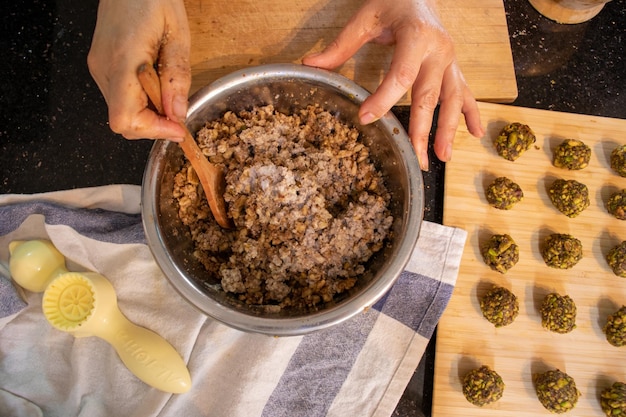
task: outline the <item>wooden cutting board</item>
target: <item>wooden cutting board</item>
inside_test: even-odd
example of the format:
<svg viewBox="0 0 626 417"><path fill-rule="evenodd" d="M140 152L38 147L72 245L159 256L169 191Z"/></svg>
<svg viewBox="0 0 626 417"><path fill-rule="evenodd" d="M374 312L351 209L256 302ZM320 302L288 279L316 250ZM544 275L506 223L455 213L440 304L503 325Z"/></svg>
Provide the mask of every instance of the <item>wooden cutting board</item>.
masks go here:
<svg viewBox="0 0 626 417"><path fill-rule="evenodd" d="M472 138L461 123L455 142L452 161L445 166L444 224L463 228L469 232L456 287L437 331L433 417L479 416L516 417L551 415L537 400L531 378L532 373L557 368L572 375L582 395L577 406L568 416L603 416L599 402L599 392L616 381L626 382L626 347L616 348L607 343L602 330L607 316L626 303L626 279L615 276L603 258L609 249L626 239L626 222L618 220L607 213L604 203L612 192L626 187L626 178L620 177L610 169L609 154L619 144L626 144L626 120L621 120L481 103L481 114L488 133L481 139ZM484 364L500 373L506 385L502 400L479 409L467 402L461 391L461 379L469 370ZM545 295L554 291L571 296L577 306L577 328L568 334L556 334L543 329L538 309ZM546 266L539 251L539 243L549 233L569 233L582 241L584 258L570 270L557 270ZM516 294L520 303L519 316L511 325L497 329L482 317L478 299L494 284L506 287ZM545 189L555 178L576 179L588 186L592 205L575 218L568 218L553 207ZM536 133L537 143L515 162L504 160L495 153L492 141L504 125L511 122L521 122L529 125ZM487 268L479 251L479 245L495 233L509 233L520 247L520 261L504 275ZM552 167L553 149L565 138L580 139L592 148L591 163L582 171L569 171ZM507 176L522 187L525 199L509 211L501 211L489 206L484 195L485 187L497 176Z"/></svg>
<svg viewBox="0 0 626 417"><path fill-rule="evenodd" d="M271 63L298 63L305 54L321 50L332 41L363 2L362 0L281 0L261 2L250 0L185 0L192 37L191 66L193 79L191 93L222 76L245 67ZM454 41L458 60L468 84L477 98L486 101L511 102L518 96L505 13L502 0L478 0L474 1L438 0L441 19ZM393 47L366 45L338 71L373 92L382 80L391 60ZM410 100L406 97L398 104L408 104Z"/></svg>

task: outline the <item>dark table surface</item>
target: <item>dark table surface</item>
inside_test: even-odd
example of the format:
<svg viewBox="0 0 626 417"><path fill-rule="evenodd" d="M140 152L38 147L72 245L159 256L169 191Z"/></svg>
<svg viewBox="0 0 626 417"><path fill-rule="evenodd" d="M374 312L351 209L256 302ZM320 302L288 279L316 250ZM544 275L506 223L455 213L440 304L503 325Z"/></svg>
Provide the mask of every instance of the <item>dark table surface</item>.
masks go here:
<svg viewBox="0 0 626 417"><path fill-rule="evenodd" d="M96 18L97 0L23 0L3 5L0 45L3 53L0 65L0 193L33 193L120 183L140 184L152 142L147 140L128 141L112 133L108 126L106 105L86 66L86 59ZM526 0L504 0L519 93L513 105L542 109L626 119L626 0L614 0L608 3L599 15L587 22L575 25L559 25L538 14ZM432 340L394 415L398 417L430 416L435 345ZM446 167L432 156L430 171L424 174L425 190L425 220L441 223L443 214L443 187ZM408 107L395 107L394 112L406 127L408 122Z"/></svg>

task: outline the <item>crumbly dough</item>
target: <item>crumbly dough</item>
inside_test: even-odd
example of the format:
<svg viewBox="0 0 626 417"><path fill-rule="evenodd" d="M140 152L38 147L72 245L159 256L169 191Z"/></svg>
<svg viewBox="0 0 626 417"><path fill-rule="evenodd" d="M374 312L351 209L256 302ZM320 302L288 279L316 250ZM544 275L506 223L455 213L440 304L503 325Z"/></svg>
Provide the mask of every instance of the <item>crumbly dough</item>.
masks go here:
<svg viewBox="0 0 626 417"><path fill-rule="evenodd" d="M224 231L213 219L194 171L187 162L176 176L173 194L179 206L179 215L184 224L188 225L195 245L195 255L210 273L219 277L223 290L236 295L244 303L259 305L276 305L280 307L314 308L353 287L365 270L367 260L386 243L393 220L389 208L391 197L385 186L383 178L370 159L368 147L361 142L358 130L342 123L330 113L314 105L293 115L281 114L270 105L237 114L228 111L220 120L207 123L197 134L198 144L210 161L224 167L226 174L225 200L235 228Z"/></svg>

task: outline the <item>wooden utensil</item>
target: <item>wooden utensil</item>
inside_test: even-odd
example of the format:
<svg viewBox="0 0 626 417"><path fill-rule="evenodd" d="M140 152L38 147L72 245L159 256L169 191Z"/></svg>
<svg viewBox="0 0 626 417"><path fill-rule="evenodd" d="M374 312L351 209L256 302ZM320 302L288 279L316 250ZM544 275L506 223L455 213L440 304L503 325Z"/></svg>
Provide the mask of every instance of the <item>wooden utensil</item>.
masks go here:
<svg viewBox="0 0 626 417"><path fill-rule="evenodd" d="M184 128L185 134L183 141L179 143L183 151L185 156L190 162L198 177L204 191L212 213L218 224L224 228L231 228L232 224L228 216L224 199L225 182L224 173L222 169L208 161L198 146L195 140L183 122L179 124ZM160 114L164 114L162 103L160 81L158 76L154 68L151 64L145 63L139 67L137 75L142 86L149 98Z"/></svg>

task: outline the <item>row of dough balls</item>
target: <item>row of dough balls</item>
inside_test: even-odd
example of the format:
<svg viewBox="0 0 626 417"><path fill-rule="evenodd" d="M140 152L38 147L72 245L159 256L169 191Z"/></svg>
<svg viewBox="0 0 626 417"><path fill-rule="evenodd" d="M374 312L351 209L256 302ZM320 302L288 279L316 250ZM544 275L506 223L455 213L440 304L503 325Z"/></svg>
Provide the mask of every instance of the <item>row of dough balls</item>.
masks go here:
<svg viewBox="0 0 626 417"><path fill-rule="evenodd" d="M504 127L494 141L494 145L497 153L502 157L510 161L515 161L536 142L536 136L533 131L528 125L517 122L513 122ZM583 142L577 139L565 139L556 147L553 157L553 166L570 170L580 170L586 168L589 163L591 155L591 148ZM610 165L613 171L622 177L626 177L626 145L618 145L612 150L610 158Z"/></svg>
<svg viewBox="0 0 626 417"><path fill-rule="evenodd" d="M562 213L571 218L576 217L590 205L589 191L587 186L583 183L573 180L559 179L553 181L548 190L548 195L553 205ZM502 210L510 210L523 199L524 195L522 188L516 183L505 176L501 176L494 179L487 187L485 191L485 196L489 204L495 208ZM626 189L622 189L611 194L607 200L605 206L608 213L620 220L626 220Z"/></svg>
<svg viewBox="0 0 626 417"><path fill-rule="evenodd" d="M549 293L544 299L540 308L541 320L542 327L553 332L563 334L573 331L576 327L577 308L573 299L568 295L561 295L557 293ZM495 285L480 298L479 303L483 317L496 327L501 327L511 325L519 314L519 302L517 296L506 288ZM602 329L608 343L616 347L626 346L626 306L623 306L614 313L607 316L606 323Z"/></svg>
<svg viewBox="0 0 626 417"><path fill-rule="evenodd" d="M568 412L574 409L581 394L577 387L574 379L568 374L557 369L552 369L544 372L533 374L532 378L537 398L544 407L551 412L559 414ZM501 376L494 370L484 365L470 371L463 377L462 388L464 396L470 403L479 407L498 401L504 394L505 384ZM626 383L616 381L609 387L603 389L600 396L600 405L607 417L622 416L626 414Z"/></svg>
<svg viewBox="0 0 626 417"><path fill-rule="evenodd" d="M558 269L569 269L575 266L583 256L583 246L580 240L570 234L554 233L546 237L540 249L543 259L547 266ZM504 274L516 265L519 260L519 247L513 238L508 234L493 234L480 248L484 263L493 270ZM626 240L607 251L605 258L608 265L616 276L626 278Z"/></svg>

